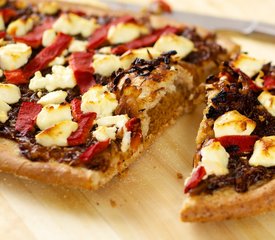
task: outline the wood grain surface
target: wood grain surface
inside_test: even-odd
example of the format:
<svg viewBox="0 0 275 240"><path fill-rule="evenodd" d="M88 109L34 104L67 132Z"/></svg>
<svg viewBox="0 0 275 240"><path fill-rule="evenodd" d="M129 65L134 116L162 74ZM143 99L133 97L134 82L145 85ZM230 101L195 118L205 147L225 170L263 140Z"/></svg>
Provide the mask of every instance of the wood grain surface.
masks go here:
<svg viewBox="0 0 275 240"><path fill-rule="evenodd" d="M217 240L238 239L243 240L250 239L275 239L275 213L270 213L256 217L215 223L193 224L180 222L179 217L182 196L183 180L180 176L186 177L191 169L195 135L201 118L203 105L191 114L182 117L158 139L148 151L121 176L117 177L103 189L95 192L73 190L45 185L27 180L22 180L4 173L0 173L0 239L10 240L19 239L34 240L87 239L201 239ZM245 0L241 1L237 0L226 1L218 0L169 0L173 7L178 10L184 10L214 15L248 19L257 19L275 24L274 12L275 6L275 0ZM242 45L244 51L249 51L252 55L275 62L275 39L258 35L246 36L231 32L222 32ZM137 4L146 5L147 0L134 0ZM78 3L82 2L92 3L88 0L73 0Z"/></svg>

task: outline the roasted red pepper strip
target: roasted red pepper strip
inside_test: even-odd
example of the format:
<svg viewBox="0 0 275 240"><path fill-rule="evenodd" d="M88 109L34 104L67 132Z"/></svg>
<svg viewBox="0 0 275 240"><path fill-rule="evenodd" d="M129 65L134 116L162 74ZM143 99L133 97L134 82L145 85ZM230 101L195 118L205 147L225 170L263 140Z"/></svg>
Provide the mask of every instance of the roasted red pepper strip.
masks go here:
<svg viewBox="0 0 275 240"><path fill-rule="evenodd" d="M80 120L81 116L84 114L81 110L81 100L76 98L71 101L71 106L73 118L77 121Z"/></svg>
<svg viewBox="0 0 275 240"><path fill-rule="evenodd" d="M69 146L73 146L80 145L85 143L93 126L93 123L96 118L96 116L97 114L93 112L84 114L79 118L78 123L78 129L70 135L68 139L67 138L68 144Z"/></svg>
<svg viewBox="0 0 275 240"><path fill-rule="evenodd" d="M5 23L9 22L10 19L16 16L17 16L17 12L13 9L9 8L5 8L5 9L0 10L0 14L2 14L3 19Z"/></svg>
<svg viewBox="0 0 275 240"><path fill-rule="evenodd" d="M166 1L162 0L154 0L153 5L155 6L151 7L156 10L156 13L170 13L172 12L172 8L171 7ZM153 12L154 14L154 11Z"/></svg>
<svg viewBox="0 0 275 240"><path fill-rule="evenodd" d="M188 181L187 182L184 189L184 193L188 193L191 189L195 188L200 183L202 179L206 174L206 171L204 167L203 166L199 166L192 174Z"/></svg>
<svg viewBox="0 0 275 240"><path fill-rule="evenodd" d="M90 87L96 84L93 74L94 73L94 69L92 66L93 57L94 53L92 52L86 53L88 52L75 52L70 56L69 63L70 67L72 68L78 85L80 89L81 94L85 93Z"/></svg>
<svg viewBox="0 0 275 240"><path fill-rule="evenodd" d="M125 125L127 130L131 132L131 142L130 144L132 149L137 149L140 144L142 140L142 138L141 123L139 118L131 118Z"/></svg>
<svg viewBox="0 0 275 240"><path fill-rule="evenodd" d="M96 30L95 31L89 39L88 50L91 51L95 49L105 42L107 39L108 31L111 26L120 23L124 23L132 21L134 21L134 18L131 16L125 15L114 20L110 23L101 27Z"/></svg>
<svg viewBox="0 0 275 240"><path fill-rule="evenodd" d="M233 135L231 136L226 136L215 138L214 141L219 141L224 148L232 147L233 146L237 146L236 150L232 150L232 153L242 153L254 151L253 150L255 142L260 138L257 136L252 135L252 136Z"/></svg>
<svg viewBox="0 0 275 240"><path fill-rule="evenodd" d="M0 31L0 38L4 38L6 36L6 32L4 31Z"/></svg>
<svg viewBox="0 0 275 240"><path fill-rule="evenodd" d="M4 72L6 79L7 83L18 84L24 84L29 82L29 78L37 71L41 70L48 66L49 63L56 57L60 55L63 51L63 50L67 48L72 39L73 38L69 36L62 33L59 33L55 40L53 44L47 47L42 50L26 65L21 69L14 70L10 71L6 71Z"/></svg>
<svg viewBox="0 0 275 240"><path fill-rule="evenodd" d="M85 163L89 163L95 155L99 154L100 153L105 150L109 146L110 142L110 139L107 140L102 142L98 142L86 149L86 151L82 153L79 157L80 162Z"/></svg>
<svg viewBox="0 0 275 240"><path fill-rule="evenodd" d="M268 90L270 90L275 89L275 76L268 75L270 76L265 76L264 79L264 88Z"/></svg>
<svg viewBox="0 0 275 240"><path fill-rule="evenodd" d="M42 39L44 31L51 28L52 25L55 19L49 18L44 20L42 24L35 27L32 31L27 34L23 36L18 37L16 36L13 37L15 41L20 42L22 42L34 48L35 48L39 47L42 43Z"/></svg>
<svg viewBox="0 0 275 240"><path fill-rule="evenodd" d="M112 49L112 53L115 54L122 54L129 50L138 48L150 46L154 44L161 36L162 35L168 33L176 33L180 31L180 29L172 26L166 26L166 27L156 30L150 34L139 38L130 42L123 44L119 45L116 47Z"/></svg>
<svg viewBox="0 0 275 240"><path fill-rule="evenodd" d="M42 108L42 106L41 105L34 102L23 102L20 107L16 123L15 127L16 131L20 132L22 135L26 135L29 131L30 132L34 130L35 123L37 116L41 110Z"/></svg>

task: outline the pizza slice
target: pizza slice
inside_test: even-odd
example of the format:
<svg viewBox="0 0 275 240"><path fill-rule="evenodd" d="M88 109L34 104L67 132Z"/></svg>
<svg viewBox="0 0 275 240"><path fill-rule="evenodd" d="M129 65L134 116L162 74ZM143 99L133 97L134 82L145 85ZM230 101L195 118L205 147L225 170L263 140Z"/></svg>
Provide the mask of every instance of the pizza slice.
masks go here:
<svg viewBox="0 0 275 240"><path fill-rule="evenodd" d="M275 174L275 67L270 64L264 64L264 62L241 53L236 59L230 63L226 62L222 65L219 73L208 78L206 82L207 104L197 137L197 150L194 160L194 168L190 177L186 179L184 190L186 194L181 213L182 221L208 221L244 217L275 209Z"/></svg>
<svg viewBox="0 0 275 240"><path fill-rule="evenodd" d="M228 59L238 48L235 44L219 39L209 32L196 29L185 25L170 23L158 17L131 15L123 13L112 15L107 11L87 6L80 7L70 4L63 3L61 8L55 3L28 4L21 1L1 1L0 20L1 33L0 62L1 73L0 88L0 170L5 172L54 184L61 184L72 187L95 189L105 184L117 174L123 171L146 148L153 142L156 136L160 132L179 115L192 110L202 93L199 85L207 75L216 71L218 62Z"/></svg>

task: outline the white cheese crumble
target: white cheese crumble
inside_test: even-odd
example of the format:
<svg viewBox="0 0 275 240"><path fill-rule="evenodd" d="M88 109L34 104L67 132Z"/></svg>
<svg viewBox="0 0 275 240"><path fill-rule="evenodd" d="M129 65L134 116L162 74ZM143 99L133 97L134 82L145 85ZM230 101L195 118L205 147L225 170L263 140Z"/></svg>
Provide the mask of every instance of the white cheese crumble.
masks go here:
<svg viewBox="0 0 275 240"><path fill-rule="evenodd" d="M271 93L267 91L263 91L258 97L258 100L272 116L275 116L275 96L271 94Z"/></svg>
<svg viewBox="0 0 275 240"><path fill-rule="evenodd" d="M8 104L1 100L0 101L0 121L1 123L5 123L8 119L8 112L11 108Z"/></svg>
<svg viewBox="0 0 275 240"><path fill-rule="evenodd" d="M180 58L182 58L188 55L194 48L194 43L188 39L182 36L179 36L175 34L171 33L170 33L160 37L154 45L154 48L160 52L163 53L163 52L167 52L173 50L177 51L177 53L175 56L175 57Z"/></svg>
<svg viewBox="0 0 275 240"><path fill-rule="evenodd" d="M67 138L71 135L72 132L76 131L78 127L77 123L70 120L64 120L42 131L35 136L36 141L43 146L49 147L52 146L68 146Z"/></svg>
<svg viewBox="0 0 275 240"><path fill-rule="evenodd" d="M112 44L124 43L129 42L137 38L141 35L143 34L147 34L149 32L147 28L144 26L139 25L134 23L129 23L131 22L127 23L120 23L116 25L111 26L108 32L108 36L107 37L108 41Z"/></svg>
<svg viewBox="0 0 275 240"><path fill-rule="evenodd" d="M8 84L0 83L0 100L1 100L8 104L13 104L18 102L21 96L21 94L20 90L16 85L12 84Z"/></svg>
<svg viewBox="0 0 275 240"><path fill-rule="evenodd" d="M5 25L3 17L3 15L4 14L0 13L0 31L6 30L5 29Z"/></svg>
<svg viewBox="0 0 275 240"><path fill-rule="evenodd" d="M11 35L20 36L26 35L33 27L34 25L34 20L30 17L26 19L24 19L20 18L10 23L7 28L7 33Z"/></svg>
<svg viewBox="0 0 275 240"><path fill-rule="evenodd" d="M275 166L275 136L267 136L269 137L264 137L256 141L254 147L253 153L250 159L249 160L249 164L253 166L259 166L270 167Z"/></svg>
<svg viewBox="0 0 275 240"><path fill-rule="evenodd" d="M45 47L49 46L53 43L55 39L57 34L56 33L54 30L55 29L48 29L43 32L42 41L42 45Z"/></svg>
<svg viewBox="0 0 275 240"><path fill-rule="evenodd" d="M81 109L84 113L91 112L96 112L97 114L97 118L100 118L106 116L110 116L116 108L118 104L118 102L115 94L110 92L107 87L108 86L103 86L98 85L91 87L87 92L83 94L82 98Z"/></svg>
<svg viewBox="0 0 275 240"><path fill-rule="evenodd" d="M65 100L67 96L67 92L60 90L56 91L54 91L47 94L41 98L38 102L40 104L44 106L50 104L59 104L65 102Z"/></svg>
<svg viewBox="0 0 275 240"><path fill-rule="evenodd" d="M0 68L4 70L14 70L19 68L28 62L28 60L32 52L32 48L23 43L13 43L15 44L10 44L0 47Z"/></svg>
<svg viewBox="0 0 275 240"><path fill-rule="evenodd" d="M122 139L121 146L121 151L124 152L125 152L129 149L131 141L131 132L129 131L125 131Z"/></svg>
<svg viewBox="0 0 275 240"><path fill-rule="evenodd" d="M42 2L38 4L38 9L40 13L50 15L54 15L59 9L60 8L58 3L53 1L51 2Z"/></svg>
<svg viewBox="0 0 275 240"><path fill-rule="evenodd" d="M235 110L227 112L218 118L216 120L214 123L214 127L215 137L218 137L232 135L250 135L256 127L256 123L252 120L241 114L238 111Z"/></svg>
<svg viewBox="0 0 275 240"><path fill-rule="evenodd" d="M128 115L124 114L126 115L121 115L109 116L103 117L96 120L96 124L98 124L100 126L116 126L119 130L123 128L129 119Z"/></svg>
<svg viewBox="0 0 275 240"><path fill-rule="evenodd" d="M64 13L59 17L53 25L53 29L57 32L60 32L71 35L76 35L80 34L84 37L88 37L89 36L94 32L97 27L96 21L94 18L90 19L87 19L79 16L75 14L71 13L66 14Z"/></svg>
<svg viewBox="0 0 275 240"><path fill-rule="evenodd" d="M112 54L110 55L99 54L95 54L93 58L93 62L92 65L95 70L95 73L97 73L103 76L110 76L114 71L118 70L121 66L120 60L118 56Z"/></svg>
<svg viewBox="0 0 275 240"><path fill-rule="evenodd" d="M72 118L71 110L70 108L70 104L66 103L68 104L50 104L43 107L41 111L38 115L36 121L37 126L42 130L44 130L62 121L67 120L71 120Z"/></svg>
<svg viewBox="0 0 275 240"><path fill-rule="evenodd" d="M234 67L238 68L248 76L251 77L258 73L261 69L264 63L264 61L263 60L259 60L255 58L249 56L245 54L240 54L236 60L232 62L234 66Z"/></svg>
<svg viewBox="0 0 275 240"><path fill-rule="evenodd" d="M70 44L68 50L70 52L85 52L88 45L88 41L78 40L74 39Z"/></svg>
<svg viewBox="0 0 275 240"><path fill-rule="evenodd" d="M99 142L104 141L106 141L108 139L115 140L116 138L116 134L117 128L115 127L109 127L103 126L99 126L93 133L93 135Z"/></svg>
<svg viewBox="0 0 275 240"><path fill-rule="evenodd" d="M219 143L221 142L213 142L208 145L204 147L201 150L201 154L202 158L200 164L205 168L207 175L215 174L216 175L224 175L228 173L229 172L227 167L229 159L229 155L226 151L224 147Z"/></svg>

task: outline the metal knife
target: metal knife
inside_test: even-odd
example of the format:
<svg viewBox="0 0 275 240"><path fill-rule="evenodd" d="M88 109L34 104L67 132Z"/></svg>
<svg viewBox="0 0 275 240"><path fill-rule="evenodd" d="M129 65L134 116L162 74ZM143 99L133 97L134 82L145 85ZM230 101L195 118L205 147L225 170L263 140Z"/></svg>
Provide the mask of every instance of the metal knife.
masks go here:
<svg viewBox="0 0 275 240"><path fill-rule="evenodd" d="M215 17L207 15L200 14L183 11L173 11L173 14L165 14L166 17L175 19L180 22L183 22L204 27L210 30L231 30L240 32L244 34L250 34L255 32L270 35L275 37L275 25L256 21L241 20L228 18L219 17ZM125 3L106 0L100 0L101 3L105 3L108 7L114 10L128 10L136 12L140 11L143 7L133 4L129 3Z"/></svg>

